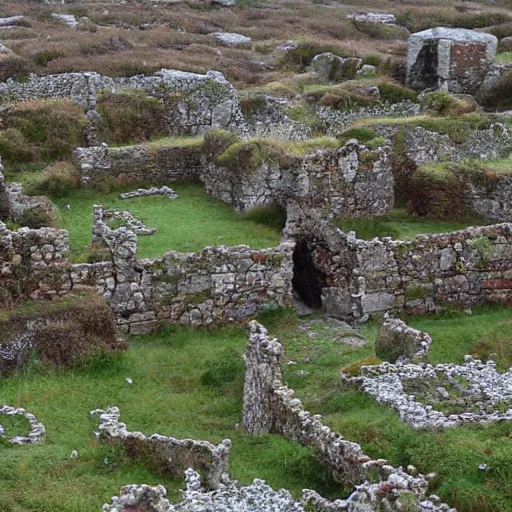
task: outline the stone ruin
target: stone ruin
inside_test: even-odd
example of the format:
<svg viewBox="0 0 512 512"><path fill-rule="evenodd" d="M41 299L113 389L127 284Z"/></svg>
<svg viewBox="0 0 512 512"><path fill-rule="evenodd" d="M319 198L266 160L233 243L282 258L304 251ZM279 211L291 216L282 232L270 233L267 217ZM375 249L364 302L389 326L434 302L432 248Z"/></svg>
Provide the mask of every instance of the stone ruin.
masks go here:
<svg viewBox="0 0 512 512"><path fill-rule="evenodd" d="M512 420L512 368L504 373L497 373L495 364L491 359L486 363L466 355L464 364L439 364L434 366L426 363L414 364L408 362L384 363L374 366L363 366L359 377L342 376L342 384L350 386L354 386L373 397L377 402L386 404L398 412L401 420L407 422L412 428L435 430L478 423L483 424L498 423Z"/></svg>
<svg viewBox="0 0 512 512"><path fill-rule="evenodd" d="M469 228L451 233L417 236L409 241L394 240L387 237L367 241L356 238L355 233L345 233L329 224L321 212L312 210L309 204L289 203L285 235L296 242L294 273L302 267L303 284L313 293L313 297L305 297L308 302L322 305L327 315L346 321L356 321L367 318L368 314L404 309L416 313L440 311L445 304L469 307L484 303L509 304L512 291L512 282L509 275L512 268L512 225L508 223Z"/></svg>
<svg viewBox="0 0 512 512"><path fill-rule="evenodd" d="M243 422L246 429L250 434L276 433L287 439L312 447L319 457L330 470L335 480L348 486L356 486L356 490L345 500L338 500L323 510L346 511L367 510L405 510L408 505L422 511L433 510L449 510L448 505L440 504L435 496L431 499L425 498L429 483L423 475L418 475L414 467L407 468L410 473L400 468L393 468L385 459L373 460L362 452L360 445L346 440L323 423L320 415L312 415L304 409L300 400L295 397L294 391L287 387L283 380L281 366L282 346L276 338L270 338L266 329L256 321L251 321L249 339L245 356L246 370L243 406Z"/></svg>
<svg viewBox="0 0 512 512"><path fill-rule="evenodd" d="M249 173L245 168L233 168L216 163L215 156L204 152L200 144L189 147L178 147L171 142L168 146L154 148L149 145L140 145L117 148L111 148L105 145L88 148L78 148L73 155L74 163L83 184L93 184L97 180L112 178L118 180L143 181L149 178L156 182L183 180L187 181L198 180L203 183L208 194L229 204L238 212L245 212L259 206L275 203L285 204L292 197L306 197L323 204L326 209L334 215L343 214L348 216L371 215L382 215L390 211L394 203L394 181L389 148L369 149L354 139L337 149L319 150L308 155L290 158L285 163L271 157Z"/></svg>
<svg viewBox="0 0 512 512"><path fill-rule="evenodd" d="M410 36L408 43L406 84L417 90L432 89L443 89L453 93L475 94L481 86L494 60L498 43L498 39L493 35L472 30L439 27L419 32Z"/></svg>
<svg viewBox="0 0 512 512"><path fill-rule="evenodd" d="M49 199L44 196L28 196L23 193L22 185L19 183L11 183L7 184L3 175L3 168L0 157L0 220L8 220L19 223L23 223L29 210L36 210L41 212L48 223L54 222L55 214L54 207Z"/></svg>
<svg viewBox="0 0 512 512"><path fill-rule="evenodd" d="M379 358L393 363L397 361L404 362L410 360L420 360L426 358L433 340L428 333L414 329L401 320L394 317L390 312L386 312L378 330L375 345L375 353Z"/></svg>
<svg viewBox="0 0 512 512"><path fill-rule="evenodd" d="M163 69L150 76L140 75L129 77L113 78L93 72L66 73L43 76L30 75L27 81L16 81L10 78L6 82L0 83L0 103L15 102L33 99L70 99L83 107L90 122L86 132L86 137L90 145L98 144L96 122L100 114L96 111L98 95L103 92L118 93L128 90L139 90L161 101L164 107L170 136L197 135L212 127L225 128L243 126L243 116L239 107L238 96L235 89L220 72L210 71L204 75L174 70Z"/></svg>
<svg viewBox="0 0 512 512"><path fill-rule="evenodd" d="M229 456L232 442L228 439L224 440L216 446L206 441L198 441L190 439L177 439L156 434L148 437L139 432L129 432L125 424L120 421L120 410L116 407L110 407L106 410L97 410L91 411L90 415L99 415L100 424L95 436L106 442L120 442L129 456L135 458L141 453L163 467L166 473L176 476L181 476L186 469L193 467L202 473L203 484L209 489L218 489L222 482L229 478Z"/></svg>
<svg viewBox="0 0 512 512"><path fill-rule="evenodd" d="M0 439L4 438L11 444L17 445L34 444L40 444L44 439L46 432L44 425L38 421L36 417L31 413L22 408L16 408L6 405L0 406ZM30 432L25 435L9 436L8 432L1 425L3 415L8 416L12 416L16 415L23 416L29 424L30 428Z"/></svg>

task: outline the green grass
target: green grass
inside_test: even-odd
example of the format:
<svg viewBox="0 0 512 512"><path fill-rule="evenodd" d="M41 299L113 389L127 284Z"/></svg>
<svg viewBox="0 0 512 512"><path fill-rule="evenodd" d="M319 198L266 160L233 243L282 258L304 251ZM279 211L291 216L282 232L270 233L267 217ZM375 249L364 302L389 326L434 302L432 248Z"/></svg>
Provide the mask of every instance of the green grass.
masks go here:
<svg viewBox="0 0 512 512"><path fill-rule="evenodd" d="M496 56L496 62L499 63L508 63L512 61L512 52L501 52L503 53L498 53Z"/></svg>
<svg viewBox="0 0 512 512"><path fill-rule="evenodd" d="M164 484L174 500L183 482L154 472L141 461L128 461L120 449L97 444L92 435L96 423L87 416L90 409L118 405L129 429L183 438L190 437L218 442L226 437L233 440L231 475L247 485L254 478L262 478L275 488L287 487L297 496L302 488L309 487L329 496L343 496L343 491L328 479L325 471L309 450L271 435L251 437L235 425L241 423L241 405L243 374L241 359L246 343L247 329L235 327L207 331L183 327L172 327L160 333L130 340L130 349L119 358L111 357L80 368L56 372L32 365L24 373L0 381L2 403L24 407L37 415L47 428L47 441L41 446L12 447L0 444L0 502L3 510L15 512L95 511L124 485L130 483ZM437 472L439 476L431 490L462 512L506 512L512 508L512 425L508 423L493 426L460 428L438 432L414 431L400 421L397 414L366 396L353 391L341 391L338 385L340 368L372 355L377 323L369 323L361 329L370 341L363 348L347 344L343 340L352 334L335 325L326 325L317 314L301 320L290 310L268 311L260 319L285 346L284 367L285 378L311 412L323 414L325 421L347 438L361 443L365 452L374 457L388 458L395 465L413 464L423 472ZM494 332L507 332L509 345L512 320L509 308L475 308L472 317L460 312L434 318L411 317L407 320L415 327L428 330L433 336L432 362L460 361L470 347L482 340L494 339ZM488 473L477 470L480 463L489 464ZM69 459L73 449L81 454L78 460ZM134 379L131 386L126 381L126 376Z"/></svg>
<svg viewBox="0 0 512 512"><path fill-rule="evenodd" d="M426 219L422 217L417 217L409 215L404 209L395 209L387 215L382 217L339 218L335 220L336 225L341 229L345 231L355 231L358 237L366 240L370 240L376 237L384 237L388 236L400 240L409 240L420 234L428 234L445 233L460 230L472 225L482 225L484 222L480 219L471 217L460 221L447 221Z"/></svg>
<svg viewBox="0 0 512 512"><path fill-rule="evenodd" d="M234 477L246 485L256 478L262 478L275 487L285 486L298 495L303 487L312 486L328 494L339 491L309 450L273 435L251 437L235 425L241 423L241 404L243 380L242 354L245 348L247 331L241 328L227 328L214 331L174 328L157 335L146 336L131 342L129 351L119 359L110 359L82 369L57 372L31 367L21 375L0 381L0 394L3 403L21 406L34 413L47 429L47 441L39 446L7 447L0 445L0 507L2 511L21 512L64 512L68 511L95 512L125 485L131 483L164 484L175 499L184 481L153 473L143 462L128 461L119 449L98 444L92 434L97 424L89 415L90 410L116 404L121 408L121 420L127 423L130 430L187 438L206 439L216 443L225 438L233 439L231 472ZM229 379L222 378L212 384L209 378L203 376L218 370L227 357L231 361ZM76 449L80 455L79 460L70 460L70 453ZM133 385L126 383L127 376L133 379ZM111 463L104 465L105 457Z"/></svg>
<svg viewBox="0 0 512 512"><path fill-rule="evenodd" d="M379 405L370 397L351 390L342 390L337 386L339 368L373 354L373 342L362 348L349 347L334 340L333 332L311 337L298 328L292 316L282 316L264 322L270 329L270 334L279 336L286 350L285 362L289 359L299 363L284 367L285 377L311 412L322 414L325 421L346 438L360 443L367 454L375 458L387 458L392 464L406 466L413 463L422 473L436 472L438 476L430 490L461 512L509 512L512 508L512 426L510 422L499 425L459 428L437 432L415 431L399 420L398 415L387 407ZM430 359L434 363L463 361L463 356L484 341L491 341L490 352L497 351L499 356L494 358L502 368L512 364L512 358L506 349L512 344L512 314L509 308L474 307L472 317L462 312L438 317L413 317L406 319L414 327L428 331L434 337ZM363 328L370 340L375 339L376 323L370 323ZM478 466L483 463L489 464L489 471L479 471ZM307 377L296 376L297 369L309 372Z"/></svg>
<svg viewBox="0 0 512 512"><path fill-rule="evenodd" d="M170 250L186 252L199 250L208 245L231 245L246 244L258 249L277 245L282 237L278 229L263 225L236 214L229 205L207 196L202 185L196 184L173 184L172 188L178 193L180 199L170 200L165 196L154 196L122 200L118 198L119 191L106 194L85 189L77 190L73 196L54 200L59 209L59 225L69 231L72 256L73 261L84 261L91 240L92 218L92 205L101 203L108 209L115 208L129 211L149 227L154 227L158 230L153 236L139 236L138 257L158 257ZM68 211L65 207L66 203L72 207Z"/></svg>

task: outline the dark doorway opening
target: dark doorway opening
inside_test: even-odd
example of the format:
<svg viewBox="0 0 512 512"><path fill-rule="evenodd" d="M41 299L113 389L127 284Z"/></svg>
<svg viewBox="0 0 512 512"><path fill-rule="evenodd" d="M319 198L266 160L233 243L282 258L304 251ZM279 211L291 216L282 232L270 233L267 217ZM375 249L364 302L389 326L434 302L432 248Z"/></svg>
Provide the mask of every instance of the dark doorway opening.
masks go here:
<svg viewBox="0 0 512 512"><path fill-rule="evenodd" d="M296 244L293 255L293 273L292 284L295 291L307 307L318 309L322 308L322 298L321 300L322 289L326 287L326 279L324 274L316 267L314 263L310 246L307 240L303 239L296 242Z"/></svg>

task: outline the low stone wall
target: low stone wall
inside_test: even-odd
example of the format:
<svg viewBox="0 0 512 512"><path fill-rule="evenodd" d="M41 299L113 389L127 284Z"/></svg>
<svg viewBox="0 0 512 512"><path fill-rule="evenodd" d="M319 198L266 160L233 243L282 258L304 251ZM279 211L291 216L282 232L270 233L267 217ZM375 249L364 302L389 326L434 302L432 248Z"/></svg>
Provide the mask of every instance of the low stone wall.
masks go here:
<svg viewBox="0 0 512 512"><path fill-rule="evenodd" d="M286 166L272 158L252 170L245 168L229 168L216 164L215 156L203 153L200 140L192 146L167 145L163 142L157 146L146 145L112 148L106 146L76 149L73 160L83 183L92 183L107 179L127 181L159 183L180 180L200 180L204 183L207 193L231 205L238 212L245 212L255 207L275 203L285 204L290 197L308 197L323 205L333 215L343 214L348 216L369 215L382 215L390 211L394 203L394 181L389 148L381 148L371 151L354 140L335 150L320 150L303 157L290 157Z"/></svg>
<svg viewBox="0 0 512 512"><path fill-rule="evenodd" d="M486 302L493 303L510 304L512 299L512 225L507 223L481 227L472 227L451 233L431 235L419 235L409 241L399 241L387 238L364 241L322 222L321 217L313 218L310 208L295 203L288 208L287 235L306 244L316 272L323 276L322 301L328 315L343 319L364 319L368 313L372 313L406 309L413 312L433 311L447 304L464 307Z"/></svg>
<svg viewBox="0 0 512 512"><path fill-rule="evenodd" d="M390 313L386 313L377 333L375 348L375 353L381 360L385 360L391 362L421 359L426 357L432 343L432 339L426 332L420 331L411 327L401 320L392 316Z"/></svg>
<svg viewBox="0 0 512 512"><path fill-rule="evenodd" d="M379 124L378 119L368 127L379 135L389 138L394 141L395 146L399 145L398 151L415 167L432 162L459 162L471 159L486 160L499 158L508 155L512 149L512 128L509 124L501 122L497 119L484 128L471 127L471 125L464 126L462 117L460 129L456 132L456 141L447 133L435 131L411 123Z"/></svg>
<svg viewBox="0 0 512 512"><path fill-rule="evenodd" d="M201 150L202 139L199 139L197 145L183 146L175 143L151 144L112 148L105 145L87 148L77 148L73 154L73 162L83 183L92 184L106 180L115 180L122 183L130 182L137 183L165 183L180 180L191 181L198 180L201 173L205 167L204 156Z"/></svg>
<svg viewBox="0 0 512 512"><path fill-rule="evenodd" d="M26 212L29 210L36 210L42 213L40 218L48 223L44 225L52 225L55 217L54 207L49 199L43 196L28 196L23 193L21 183L11 183L7 184L2 173L3 167L0 160L0 220L11 220L18 223L23 223L26 219Z"/></svg>
<svg viewBox="0 0 512 512"><path fill-rule="evenodd" d="M347 486L351 486L363 483L348 499L328 504L315 493L307 492L305 498L309 496L309 503L318 510L352 510L349 503L357 501L360 506L366 505L372 510L382 507L388 510L412 510L417 508L423 510L446 510L450 507L443 505L439 508L431 501L426 499L428 483L423 475L413 476L399 468L391 467L385 459L373 460L362 452L361 447L357 444L346 440L323 423L319 415L313 416L303 408L301 401L295 397L295 393L283 381L281 367L282 346L277 339L271 339L266 329L253 320L250 324L250 333L245 357L246 373L244 389L243 420L245 428L252 434L277 433L288 439L313 448L329 469L337 481ZM407 498L408 508L401 502Z"/></svg>
<svg viewBox="0 0 512 512"><path fill-rule="evenodd" d="M497 372L495 363L491 360L486 363L466 355L464 364L440 364L434 366L430 364L386 363L379 365L361 367L361 377L350 377L342 376L343 383L356 386L373 397L378 402L386 404L398 412L402 420L407 422L412 428L436 430L475 423L482 425L512 420L512 370L502 373Z"/></svg>
<svg viewBox="0 0 512 512"><path fill-rule="evenodd" d="M64 230L49 228L32 229L22 228L16 231L10 230L0 221L0 303L8 303L19 298L28 297L34 298L51 297L67 293L69 289L69 281L67 277L69 249L69 233Z"/></svg>
<svg viewBox="0 0 512 512"><path fill-rule="evenodd" d="M243 124L243 117L240 110L236 90L224 77L220 72L210 71L204 75L167 69L163 69L151 76L139 75L131 77L115 78L100 75L94 72L70 73L42 76L31 75L27 81L20 82L10 79L0 85L0 103L42 98L69 98L83 106L92 119L96 108L97 94L103 91L114 93L129 89L139 90L160 100L166 109L166 116L168 120L169 134L175 136L199 134L212 127L235 127Z"/></svg>
<svg viewBox="0 0 512 512"><path fill-rule="evenodd" d="M31 413L22 408L16 408L6 405L0 406L0 439L5 438L11 444L15 445L36 444L40 444L44 439L46 432L44 425L38 421L36 417ZM15 415L23 416L29 424L30 430L27 435L15 436L10 436L8 432L4 431L2 424L2 415L12 416Z"/></svg>
<svg viewBox="0 0 512 512"><path fill-rule="evenodd" d="M71 279L73 286L90 285L96 286L100 294L107 299L115 314L122 331L137 334L153 330L161 323L180 323L198 326L238 321L258 313L262 308L272 306L284 306L291 303L291 263L293 244L282 244L275 248L255 250L247 246L227 246L207 247L200 251L192 253L167 252L161 258L140 260L136 258L138 236L122 227L113 231L103 222L95 222L94 240L105 248L106 261L94 264L76 264L71 267Z"/></svg>
<svg viewBox="0 0 512 512"><path fill-rule="evenodd" d="M171 476L181 476L186 469L193 468L202 473L204 484L210 489L217 489L225 478L229 478L229 459L231 448L231 441L227 439L223 440L216 446L207 441L200 441L189 439L178 439L157 434L147 437L139 432L129 432L125 424L120 421L120 413L118 407L111 407L106 410L99 409L91 411L90 415L99 415L100 423L95 436L107 442L120 441L124 447L128 456L135 458L140 455L153 462Z"/></svg>

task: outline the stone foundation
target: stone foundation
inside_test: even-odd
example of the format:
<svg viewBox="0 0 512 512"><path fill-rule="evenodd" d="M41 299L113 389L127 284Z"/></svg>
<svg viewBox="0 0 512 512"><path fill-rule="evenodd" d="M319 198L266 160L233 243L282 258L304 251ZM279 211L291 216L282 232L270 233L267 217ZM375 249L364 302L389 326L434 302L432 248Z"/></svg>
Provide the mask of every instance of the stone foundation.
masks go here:
<svg viewBox="0 0 512 512"><path fill-rule="evenodd" d="M281 367L282 347L278 340L269 338L267 330L259 323L252 321L245 359L246 365L246 373L244 389L243 420L245 428L251 433L277 433L290 440L312 447L339 483L350 486L361 484L347 500L338 500L332 503L326 501L312 491L306 491L304 497L314 510L334 511L349 510L363 510L355 507L356 503L362 507L366 505L369 510L404 510L402 500L408 500L409 505L421 510L449 510L445 504L438 507L425 497L429 484L423 475L412 476L400 468L394 468L383 459L373 460L363 453L360 445L348 441L322 423L320 415L313 416L303 408L301 401L295 397L294 391L287 387L283 381Z"/></svg>

